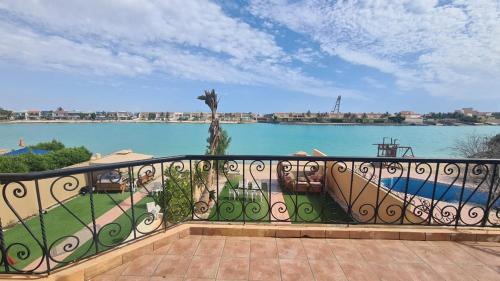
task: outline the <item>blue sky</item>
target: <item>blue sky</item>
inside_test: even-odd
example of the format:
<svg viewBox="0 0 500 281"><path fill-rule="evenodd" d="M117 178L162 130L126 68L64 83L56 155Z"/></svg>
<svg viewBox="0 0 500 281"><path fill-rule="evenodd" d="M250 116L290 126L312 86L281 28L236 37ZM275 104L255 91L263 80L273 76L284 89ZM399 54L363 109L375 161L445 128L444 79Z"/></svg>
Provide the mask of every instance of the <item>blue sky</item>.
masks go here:
<svg viewBox="0 0 500 281"><path fill-rule="evenodd" d="M17 110L54 108L60 106L69 109L92 110L169 111L205 111L204 104L195 98L206 89L216 88L221 97L220 111L280 112L287 111L330 111L338 95L342 95L341 112L371 111L376 112L411 110L420 112L445 111L472 106L485 111L500 111L500 0L390 0L338 1L316 0L295 1L279 0L225 1L181 0L107 1L79 0L70 1L0 0L0 106Z"/></svg>

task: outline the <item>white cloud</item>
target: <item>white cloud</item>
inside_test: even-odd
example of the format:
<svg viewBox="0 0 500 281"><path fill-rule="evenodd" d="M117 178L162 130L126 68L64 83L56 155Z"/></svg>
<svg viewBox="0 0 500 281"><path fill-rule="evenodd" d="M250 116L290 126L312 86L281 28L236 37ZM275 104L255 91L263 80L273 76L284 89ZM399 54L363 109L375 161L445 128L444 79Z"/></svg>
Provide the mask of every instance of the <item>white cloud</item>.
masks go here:
<svg viewBox="0 0 500 281"><path fill-rule="evenodd" d="M0 60L33 68L68 71L101 75L146 75L157 72L180 78L213 82L253 85L268 85L315 95L328 96L342 90L348 95L358 96L354 91L340 89L331 83L314 78L289 65L290 58L276 42L272 35L257 29L242 21L226 15L217 4L207 1L159 0L137 1L110 0L106 1L76 0L72 1L60 0L46 1L26 0L22 1L6 0L0 2Z"/></svg>
<svg viewBox="0 0 500 281"><path fill-rule="evenodd" d="M385 1L371 0L359 1L355 0L343 1L313 0L298 1L276 0L253 0L249 8L253 14L283 25L296 32L307 35L317 42L326 53L337 56L351 63L368 66L393 75L402 89L423 88L432 94L462 99L499 99L500 78L500 0L452 0L448 3L440 5L438 0L399 0Z"/></svg>

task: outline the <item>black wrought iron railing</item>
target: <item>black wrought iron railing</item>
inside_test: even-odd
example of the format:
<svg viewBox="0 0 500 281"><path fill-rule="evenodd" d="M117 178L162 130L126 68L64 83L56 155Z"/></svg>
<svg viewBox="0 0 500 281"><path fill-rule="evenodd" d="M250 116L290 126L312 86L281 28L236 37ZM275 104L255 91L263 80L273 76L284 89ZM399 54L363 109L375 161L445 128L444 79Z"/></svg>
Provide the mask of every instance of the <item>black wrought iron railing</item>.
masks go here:
<svg viewBox="0 0 500 281"><path fill-rule="evenodd" d="M308 223L325 224L374 224L395 225L499 227L500 223L500 179L500 160L464 159L448 159L332 157L266 156L198 156L188 155L113 164L90 166L24 174L0 174L0 272L5 273L47 273L53 270L165 229L185 221L211 221L284 224Z"/></svg>

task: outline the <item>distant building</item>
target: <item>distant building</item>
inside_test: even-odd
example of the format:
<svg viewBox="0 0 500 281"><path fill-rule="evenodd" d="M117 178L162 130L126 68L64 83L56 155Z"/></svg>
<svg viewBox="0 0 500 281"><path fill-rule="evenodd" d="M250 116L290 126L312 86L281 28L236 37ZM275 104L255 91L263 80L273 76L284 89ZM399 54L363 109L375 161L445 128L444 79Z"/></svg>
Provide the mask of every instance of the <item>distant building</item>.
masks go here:
<svg viewBox="0 0 500 281"><path fill-rule="evenodd" d="M50 110L48 111L41 111L41 119L48 120L53 120L54 118L54 111Z"/></svg>
<svg viewBox="0 0 500 281"><path fill-rule="evenodd" d="M419 125L424 123L424 120L422 115L414 112L412 111L401 111L400 113L403 118L404 116L405 120L404 119L403 123L410 124L414 124Z"/></svg>
<svg viewBox="0 0 500 281"><path fill-rule="evenodd" d="M26 120L40 120L41 118L41 111L37 110L28 110L26 114Z"/></svg>
<svg viewBox="0 0 500 281"><path fill-rule="evenodd" d="M54 119L61 120L63 120L68 119L67 112L62 108L60 107L54 111L53 114Z"/></svg>

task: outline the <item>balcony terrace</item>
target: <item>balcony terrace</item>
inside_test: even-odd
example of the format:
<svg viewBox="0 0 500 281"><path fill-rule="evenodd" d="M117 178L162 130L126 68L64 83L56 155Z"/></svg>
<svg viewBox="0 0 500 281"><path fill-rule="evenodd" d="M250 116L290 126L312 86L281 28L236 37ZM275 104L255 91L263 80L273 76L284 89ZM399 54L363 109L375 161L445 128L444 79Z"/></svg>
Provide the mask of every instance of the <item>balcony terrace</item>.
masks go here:
<svg viewBox="0 0 500 281"><path fill-rule="evenodd" d="M180 156L25 174L0 174L0 273L9 278L42 278L53 280L185 280L204 277L208 280L435 280L495 280L500 276L500 219L499 160L461 159L421 159L328 157L315 150L314 156Z"/></svg>

